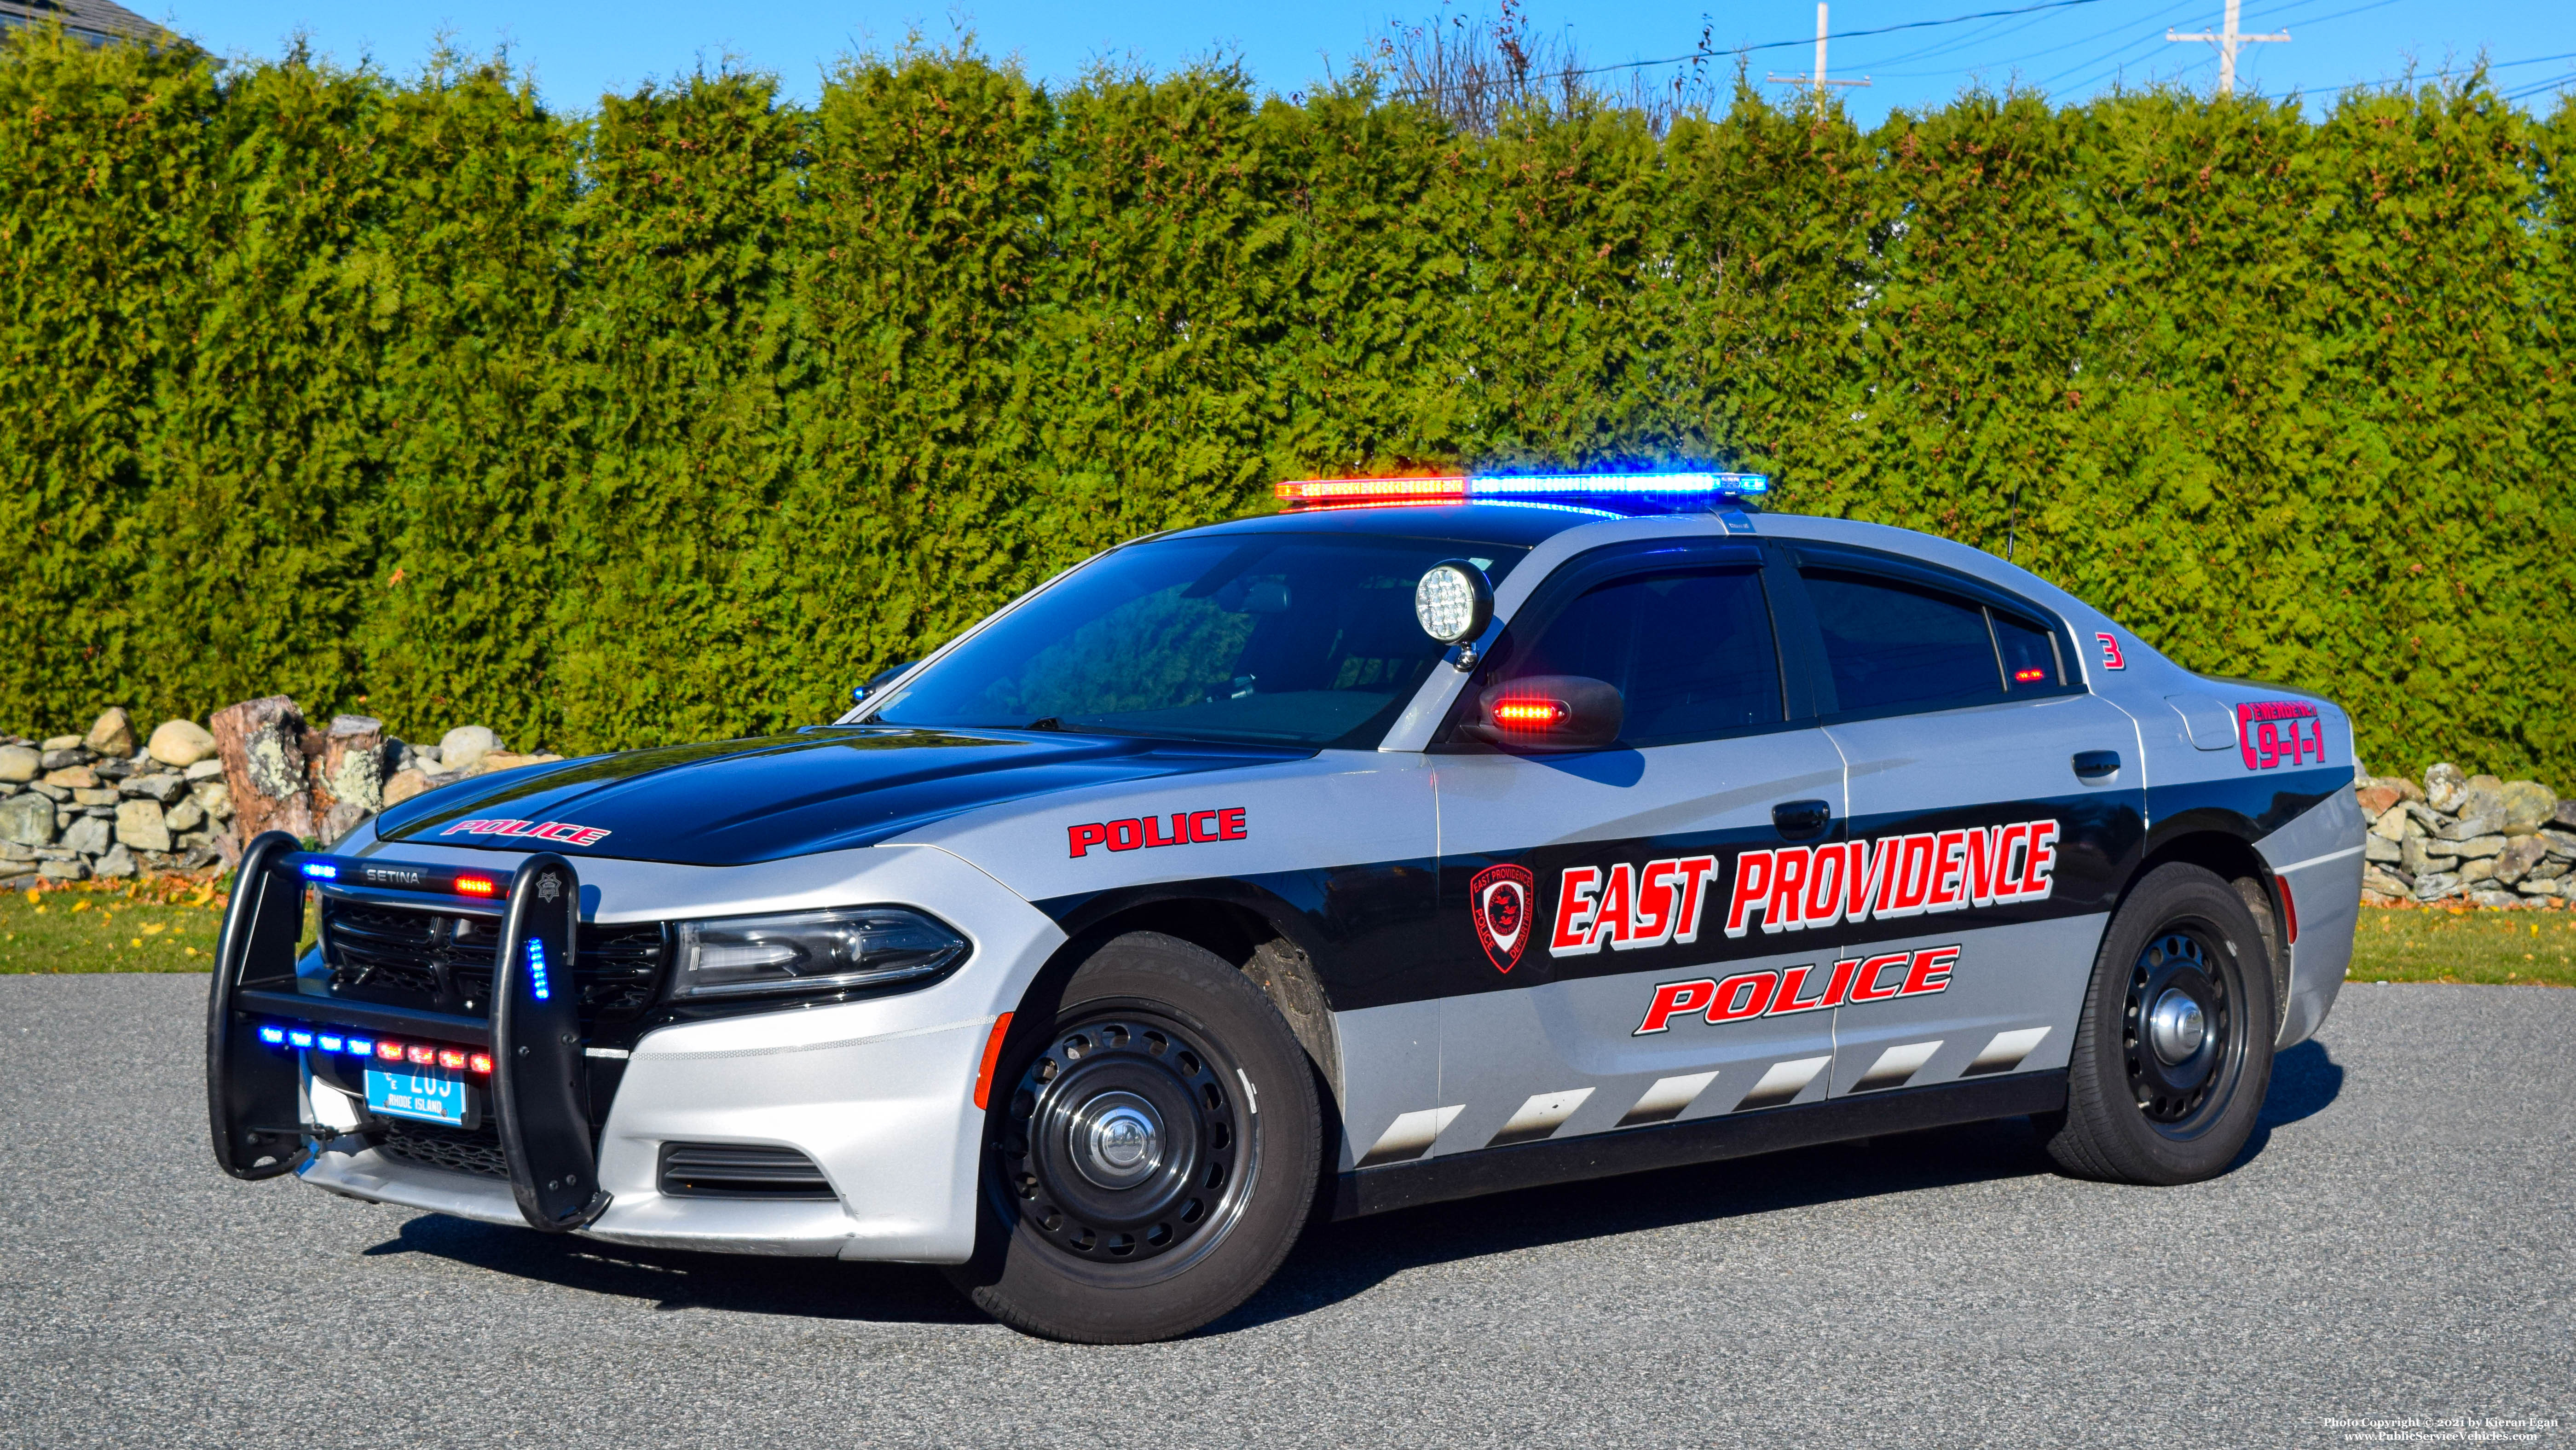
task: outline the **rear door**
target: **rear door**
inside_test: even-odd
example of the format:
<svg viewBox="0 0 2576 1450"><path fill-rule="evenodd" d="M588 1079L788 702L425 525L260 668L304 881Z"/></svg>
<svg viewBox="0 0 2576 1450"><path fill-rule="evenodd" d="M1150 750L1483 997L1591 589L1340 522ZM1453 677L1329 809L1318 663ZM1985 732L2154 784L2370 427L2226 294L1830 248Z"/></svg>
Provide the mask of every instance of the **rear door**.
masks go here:
<svg viewBox="0 0 2576 1450"><path fill-rule="evenodd" d="M1762 552L1750 545L1700 541L1597 551L1563 565L1511 624L1466 692L1529 675L1575 674L1607 681L1622 690L1628 724L1617 747L1574 754L1518 754L1469 743L1433 747L1440 820L1440 910L1443 956L1439 1100L1405 1138L1364 1148L1363 1164L1659 1123L1822 1097L1833 1045L1829 1009L1764 1019L1771 989L1733 980L1780 955L1777 942L1726 934L1726 867L1742 845L1778 842L1775 807L1813 802L1823 830L1842 814L1842 762L1805 707L1802 682L1783 676ZM1373 1126L1352 1124L1361 1145Z"/></svg>
<svg viewBox="0 0 2576 1450"><path fill-rule="evenodd" d="M1819 717L1848 765L1849 816L1842 868L1856 887L1830 931L1836 944L1834 1095L1864 1093L2062 1067L2106 917L2144 839L2140 744L2130 715L2083 688L2070 633L2048 613L1980 582L1877 554L1799 546L1796 631L1813 655Z"/></svg>

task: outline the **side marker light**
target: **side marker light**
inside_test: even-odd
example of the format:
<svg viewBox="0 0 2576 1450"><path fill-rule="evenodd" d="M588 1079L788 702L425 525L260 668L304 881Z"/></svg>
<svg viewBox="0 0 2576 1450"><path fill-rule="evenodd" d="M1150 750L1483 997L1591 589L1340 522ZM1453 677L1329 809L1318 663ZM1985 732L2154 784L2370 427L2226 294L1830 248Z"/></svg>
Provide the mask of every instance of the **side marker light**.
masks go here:
<svg viewBox="0 0 2576 1450"><path fill-rule="evenodd" d="M1538 701L1499 701L1493 708L1496 724L1517 728L1542 728L1562 723L1569 713L1564 703L1552 700Z"/></svg>
<svg viewBox="0 0 2576 1450"><path fill-rule="evenodd" d="M986 1108L999 1057L1013 1014L1006 1012L999 1016L989 1033L974 1086L973 1103L980 1110Z"/></svg>

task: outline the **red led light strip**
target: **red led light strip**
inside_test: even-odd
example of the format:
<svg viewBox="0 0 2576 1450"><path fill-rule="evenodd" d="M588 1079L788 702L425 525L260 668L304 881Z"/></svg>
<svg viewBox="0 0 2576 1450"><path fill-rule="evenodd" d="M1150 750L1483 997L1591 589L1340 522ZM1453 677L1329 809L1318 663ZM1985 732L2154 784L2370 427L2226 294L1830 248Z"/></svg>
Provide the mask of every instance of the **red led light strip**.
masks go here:
<svg viewBox="0 0 2576 1450"><path fill-rule="evenodd" d="M1283 482L1275 485L1275 496L1290 507L1321 504L1347 506L1371 503L1422 502L1449 499L1464 500L1468 492L1468 479L1463 476L1339 479Z"/></svg>

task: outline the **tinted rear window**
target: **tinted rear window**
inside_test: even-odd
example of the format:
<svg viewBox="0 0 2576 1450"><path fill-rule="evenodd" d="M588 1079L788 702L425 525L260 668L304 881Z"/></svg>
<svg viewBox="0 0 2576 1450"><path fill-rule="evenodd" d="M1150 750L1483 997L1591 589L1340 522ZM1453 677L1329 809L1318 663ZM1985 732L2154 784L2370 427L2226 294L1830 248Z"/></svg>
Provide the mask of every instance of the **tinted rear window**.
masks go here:
<svg viewBox="0 0 2576 1450"><path fill-rule="evenodd" d="M1875 576L1818 570L1803 575L1819 624L1834 700L1827 709L1844 712L1899 708L1936 709L1986 703L2002 699L2004 682L1983 606L1951 595Z"/></svg>

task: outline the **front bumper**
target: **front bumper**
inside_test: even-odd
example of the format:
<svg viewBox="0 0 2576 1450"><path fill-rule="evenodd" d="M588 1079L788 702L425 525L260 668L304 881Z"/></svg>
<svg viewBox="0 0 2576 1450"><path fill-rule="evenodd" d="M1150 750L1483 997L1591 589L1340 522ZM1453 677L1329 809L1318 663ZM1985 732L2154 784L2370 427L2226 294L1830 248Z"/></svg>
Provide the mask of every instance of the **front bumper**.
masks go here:
<svg viewBox="0 0 2576 1450"><path fill-rule="evenodd" d="M799 905L898 902L931 911L968 934L975 952L954 976L920 989L875 999L668 1025L647 1032L632 1049L597 1139L597 1178L608 1205L575 1232L611 1243L720 1252L942 1263L963 1262L974 1249L977 1168L983 1117L972 1096L990 1029L1065 939L1049 918L981 872L938 847L879 847L734 871L585 860L584 885L598 885L599 917L705 913L706 902L757 900L766 910L793 876ZM295 1171L310 1184L346 1196L518 1227L526 1223L508 1180L428 1166L345 1136L324 1145ZM666 1143L789 1147L821 1167L835 1197L831 1201L693 1197L660 1191L661 1152ZM340 1116L314 1113L309 1077L304 1120L317 1124Z"/></svg>
<svg viewBox="0 0 2576 1450"><path fill-rule="evenodd" d="M961 1263L973 1250L976 1149L980 1119L969 1098L990 1019L826 1043L699 1051L673 1046L689 1029L669 1029L650 1035L630 1062L600 1140L599 1181L611 1202L580 1234L629 1245L755 1254ZM347 1196L513 1226L525 1224L506 1180L425 1166L343 1138L356 1152L325 1148L299 1171L306 1182ZM796 1148L823 1168L837 1199L766 1201L664 1195L656 1178L661 1146L667 1142L752 1144Z"/></svg>

